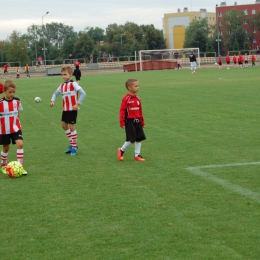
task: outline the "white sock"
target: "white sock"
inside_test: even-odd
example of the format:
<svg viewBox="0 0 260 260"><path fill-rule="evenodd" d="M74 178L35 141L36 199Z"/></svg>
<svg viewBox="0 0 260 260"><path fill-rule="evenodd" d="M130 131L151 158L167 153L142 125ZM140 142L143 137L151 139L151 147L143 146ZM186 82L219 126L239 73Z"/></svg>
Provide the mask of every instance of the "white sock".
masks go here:
<svg viewBox="0 0 260 260"><path fill-rule="evenodd" d="M141 147L141 142L135 142L135 157L139 155L140 155Z"/></svg>
<svg viewBox="0 0 260 260"><path fill-rule="evenodd" d="M126 141L120 149L124 152L131 144L131 142L130 141Z"/></svg>

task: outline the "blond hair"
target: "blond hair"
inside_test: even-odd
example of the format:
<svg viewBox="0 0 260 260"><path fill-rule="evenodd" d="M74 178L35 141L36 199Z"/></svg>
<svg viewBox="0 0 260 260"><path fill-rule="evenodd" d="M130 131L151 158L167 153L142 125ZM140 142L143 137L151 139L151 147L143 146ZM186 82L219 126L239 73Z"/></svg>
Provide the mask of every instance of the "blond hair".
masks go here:
<svg viewBox="0 0 260 260"><path fill-rule="evenodd" d="M6 80L4 84L4 91L8 90L10 88L15 88L16 90L16 84L11 80Z"/></svg>
<svg viewBox="0 0 260 260"><path fill-rule="evenodd" d="M138 80L134 78L131 78L127 80L125 84L125 85L128 90L128 87L132 85L133 83L138 81Z"/></svg>
<svg viewBox="0 0 260 260"><path fill-rule="evenodd" d="M64 66L63 68L62 66L61 72L67 71L68 73L72 75L73 74L73 70L72 70L71 66Z"/></svg>

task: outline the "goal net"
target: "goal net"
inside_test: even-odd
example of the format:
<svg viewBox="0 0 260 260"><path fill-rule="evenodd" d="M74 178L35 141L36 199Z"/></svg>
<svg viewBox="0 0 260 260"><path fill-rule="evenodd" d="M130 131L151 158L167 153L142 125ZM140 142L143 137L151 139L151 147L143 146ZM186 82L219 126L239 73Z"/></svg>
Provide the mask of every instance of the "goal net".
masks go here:
<svg viewBox="0 0 260 260"><path fill-rule="evenodd" d="M150 50L143 50L139 51L139 57L136 59L139 59L139 62L137 62L138 66L138 71L140 68L140 71L147 70L156 70L173 69L178 68L178 59L182 67L183 66L189 66L190 64L189 56L191 52L192 51L193 51L196 57L197 63L197 67L200 68L200 55L199 48L185 48L183 49L172 49Z"/></svg>

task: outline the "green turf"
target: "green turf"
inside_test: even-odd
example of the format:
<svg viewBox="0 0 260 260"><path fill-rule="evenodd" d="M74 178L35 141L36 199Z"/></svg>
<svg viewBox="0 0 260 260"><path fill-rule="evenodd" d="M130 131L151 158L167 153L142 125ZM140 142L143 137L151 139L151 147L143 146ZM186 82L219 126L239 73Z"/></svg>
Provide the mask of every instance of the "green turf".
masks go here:
<svg viewBox="0 0 260 260"><path fill-rule="evenodd" d="M258 67L244 69L199 69L195 76L188 70L138 72L82 76L81 84L87 94L79 112L77 125L79 150L77 156L73 157L64 153L68 145L67 137L61 127L61 97L57 98L54 108L49 107L51 96L61 82L61 77L33 78L16 80L18 86L17 95L21 98L24 109L21 113L25 150L25 167L29 176L13 179L1 174L1 192L0 259L10 260L23 259L33 260L74 259L175 259L259 259L260 253L260 185L259 174L260 170L259 105L259 85L260 75ZM124 130L119 127L118 112L121 100L126 93L124 82L132 76L140 80L139 95L142 99L147 140L142 143L142 156L148 160L144 163L133 161L134 147L128 147L123 163L117 160L116 152L125 140ZM16 160L16 149L12 145L8 160ZM40 96L43 101L38 104L34 103L35 96ZM210 164L210 168L199 168Z"/></svg>

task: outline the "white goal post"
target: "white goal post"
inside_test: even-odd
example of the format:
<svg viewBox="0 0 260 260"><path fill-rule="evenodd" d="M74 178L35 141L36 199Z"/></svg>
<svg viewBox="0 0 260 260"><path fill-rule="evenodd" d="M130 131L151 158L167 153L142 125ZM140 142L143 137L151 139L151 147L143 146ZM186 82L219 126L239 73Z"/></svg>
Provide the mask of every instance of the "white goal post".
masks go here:
<svg viewBox="0 0 260 260"><path fill-rule="evenodd" d="M137 65L139 59L139 61L140 71L147 70L148 70L171 69L175 67L171 65L171 63L175 63L176 64L178 58L180 58L181 65L182 64L190 64L189 60L189 56L192 50L194 53L196 57L197 63L197 67L200 68L200 53L199 48L185 48L181 49L168 49L148 50L140 50L139 53L139 57L136 56L136 63ZM153 66L150 66L152 65L147 63L152 61ZM137 67L136 65L136 69L137 71Z"/></svg>

